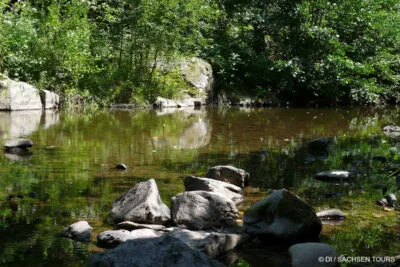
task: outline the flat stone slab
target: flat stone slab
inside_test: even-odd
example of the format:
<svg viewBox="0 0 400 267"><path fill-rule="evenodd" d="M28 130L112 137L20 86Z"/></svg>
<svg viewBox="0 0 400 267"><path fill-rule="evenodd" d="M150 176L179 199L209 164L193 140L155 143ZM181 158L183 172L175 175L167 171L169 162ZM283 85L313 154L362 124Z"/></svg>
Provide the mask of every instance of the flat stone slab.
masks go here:
<svg viewBox="0 0 400 267"><path fill-rule="evenodd" d="M351 181L353 177L353 174L347 171L341 170L333 170L329 171L325 171L317 173L314 178L321 181L335 183L345 183Z"/></svg>
<svg viewBox="0 0 400 267"><path fill-rule="evenodd" d="M110 248L115 247L129 240L149 238L157 238L159 237L164 233L149 229L139 229L137 230L132 231L122 230L112 230L106 231L99 233L97 237L98 243L101 246L108 247Z"/></svg>
<svg viewBox="0 0 400 267"><path fill-rule="evenodd" d="M162 225L152 224L142 224L129 221L125 221L118 224L117 223L117 228L120 229L128 230L129 231L139 229L151 229L157 231L165 231L166 229L166 227Z"/></svg>

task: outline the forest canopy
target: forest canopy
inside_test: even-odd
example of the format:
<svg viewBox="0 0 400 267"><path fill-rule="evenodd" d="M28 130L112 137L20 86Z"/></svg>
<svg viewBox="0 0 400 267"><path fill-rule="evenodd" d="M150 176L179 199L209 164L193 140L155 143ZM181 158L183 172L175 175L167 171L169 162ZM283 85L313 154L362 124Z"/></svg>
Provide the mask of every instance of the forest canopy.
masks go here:
<svg viewBox="0 0 400 267"><path fill-rule="evenodd" d="M205 59L212 65L215 76L215 91L227 94L233 100L241 96L250 96L268 100L272 103L287 103L291 105L338 105L396 103L399 99L400 61L400 2L393 0L341 0L337 1L317 0L184 0L56 0L20 1L0 0L0 71L15 79L33 83L40 88L55 91L66 97L78 94L104 105L113 102L141 102L150 101L157 96L174 97L179 89L165 83L166 71L156 66L184 58L196 56Z"/></svg>

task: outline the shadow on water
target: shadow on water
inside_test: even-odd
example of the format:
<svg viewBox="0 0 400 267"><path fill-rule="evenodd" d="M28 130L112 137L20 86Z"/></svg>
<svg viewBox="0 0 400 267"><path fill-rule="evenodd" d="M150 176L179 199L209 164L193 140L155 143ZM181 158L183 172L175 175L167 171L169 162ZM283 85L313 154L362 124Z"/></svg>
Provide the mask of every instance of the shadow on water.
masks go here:
<svg viewBox="0 0 400 267"><path fill-rule="evenodd" d="M387 211L374 203L382 197L383 187L388 192L398 193L396 178L400 173L400 145L396 139L391 139L380 133L383 125L400 123L399 110L347 109L210 109L206 110L180 110L172 112L138 111L101 111L89 114L47 113L36 112L27 120L25 115L10 113L0 113L0 130L3 139L14 137L28 137L36 144L30 151L30 156L18 161L8 157L6 153L0 155L0 248L3 257L0 264L18 266L83 266L93 252L99 251L95 243L97 233L114 227L107 221L112 201L140 181L155 177L163 200L168 206L172 196L184 190L182 179L188 175L204 176L210 166L222 164L231 164L249 171L251 176L250 187L245 189L246 199L240 207L241 211L262 198L269 190L286 187L308 201L317 210L328 208L339 208L348 216L341 225L324 225L320 240L336 247L339 254L356 255L397 255L400 247L397 241L399 237L399 210ZM285 266L289 258L285 249L249 246L229 254L224 261L234 265L271 266ZM86 220L94 227L90 243L84 244L61 238L58 234L64 227L79 220ZM356 180L345 184L327 183L314 179L315 173L332 169L347 170L355 174ZM325 149L311 150L306 147L310 139L328 136L332 143ZM127 164L127 170L115 170L117 163Z"/></svg>

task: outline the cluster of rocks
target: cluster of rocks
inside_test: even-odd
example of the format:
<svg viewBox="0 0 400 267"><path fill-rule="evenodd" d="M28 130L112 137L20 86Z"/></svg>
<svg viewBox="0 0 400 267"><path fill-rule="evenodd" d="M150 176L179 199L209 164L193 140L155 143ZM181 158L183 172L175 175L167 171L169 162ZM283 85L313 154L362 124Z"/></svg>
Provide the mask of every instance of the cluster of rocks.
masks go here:
<svg viewBox="0 0 400 267"><path fill-rule="evenodd" d="M113 203L110 217L117 225L117 229L103 232L97 235L98 245L111 249L105 252L95 254L91 259L88 266L137 266L159 264L175 266L199 265L212 266L224 266L214 259L239 246L256 240L267 243L276 242L290 246L289 253L292 257L293 266L306 266L317 261L316 257L336 255L334 248L324 244L308 242L318 242L322 225L319 218L311 206L297 196L284 189L271 191L266 197L249 208L244 214L242 226L238 224L239 213L236 205L243 200L243 187L249 183L249 174L243 170L230 166L215 166L210 169L205 177L188 176L184 180L185 191L171 198L171 209L162 202L155 180L151 179L137 184ZM73 225L63 230L62 235L71 238L79 237L78 240L87 240L87 231L91 230L84 221L81 225L84 238L75 230L79 227Z"/></svg>

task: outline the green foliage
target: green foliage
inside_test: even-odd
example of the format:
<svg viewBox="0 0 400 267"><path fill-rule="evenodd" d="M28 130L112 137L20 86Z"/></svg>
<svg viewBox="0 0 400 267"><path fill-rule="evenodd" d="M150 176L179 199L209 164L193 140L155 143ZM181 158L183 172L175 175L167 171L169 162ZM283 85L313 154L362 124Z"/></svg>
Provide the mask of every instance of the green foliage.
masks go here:
<svg viewBox="0 0 400 267"><path fill-rule="evenodd" d="M332 2L328 0L228 1L224 0L206 1L163 0L159 1L118 0L68 1L5 1L0 2L0 71L14 78L34 83L40 87L63 93L66 98L77 93L85 95L102 106L113 101L129 101L144 102L153 100L157 96L177 96L182 85L168 72L163 69L164 65L179 58L191 56L200 56L210 61L217 77L215 87L231 96L250 95L276 102L302 105L319 104L364 104L397 103L400 96L399 84L400 80L400 4L396 1L372 0Z"/></svg>

